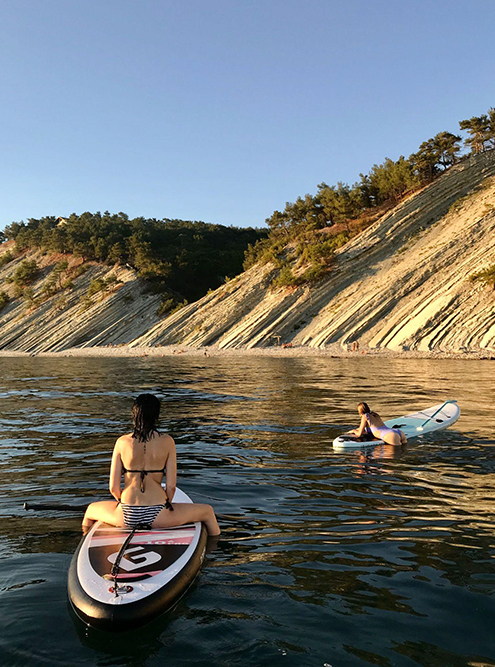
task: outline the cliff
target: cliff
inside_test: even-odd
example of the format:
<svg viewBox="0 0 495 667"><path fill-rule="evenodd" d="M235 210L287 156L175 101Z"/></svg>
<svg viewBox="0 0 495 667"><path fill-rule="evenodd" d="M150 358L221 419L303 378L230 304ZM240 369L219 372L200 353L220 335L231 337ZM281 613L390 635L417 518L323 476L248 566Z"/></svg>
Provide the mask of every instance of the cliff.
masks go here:
<svg viewBox="0 0 495 667"><path fill-rule="evenodd" d="M67 256L32 253L26 257L34 259L42 270L33 284L30 299L15 298L15 286L8 280L26 256L17 257L0 268L0 291L7 291L12 300L0 312L0 349L32 352L61 351L69 348L117 345L144 346L182 345L195 347L248 348L286 344L318 348L337 343L344 348L357 341L361 348L383 348L393 350L446 351L495 349L495 292L488 286L469 280L472 274L495 264L495 150L464 160L424 189L409 197L340 249L330 274L315 285L272 289L271 283L278 270L273 264L257 265L198 300L161 320L156 314L160 297L152 293L131 268L102 266L91 262L83 274L78 267L82 260ZM63 258L70 264L65 272L66 287L47 297L46 287L56 265ZM88 297L91 279L105 279L114 276L108 287ZM9 250L9 242L0 245L0 257Z"/></svg>
<svg viewBox="0 0 495 667"><path fill-rule="evenodd" d="M133 270L116 266L112 268L92 263L78 276L82 260L62 255L47 255L37 252L17 257L0 269L0 289L11 296L11 301L0 312L0 349L16 350L34 353L63 350L72 347L83 347L101 345L121 345L142 334L159 321L156 313L160 300L158 295L147 293L147 286L139 280ZM32 298L28 301L22 298L14 298L15 287L6 280L26 258L36 261L41 273L32 284ZM46 298L43 290L49 281L57 262L67 260L69 267L64 274L64 279L70 281L70 286ZM104 289L88 298L88 290L92 279L104 280L113 275L117 279L109 289ZM11 243L4 243L0 248L0 260L4 252L9 252Z"/></svg>
<svg viewBox="0 0 495 667"><path fill-rule="evenodd" d="M423 190L409 197L338 251L335 267L327 278L314 286L271 289L270 282L277 269L272 265L255 266L210 294L170 316L133 341L132 345L147 346L180 344L191 346L216 345L221 348L268 346L280 342L297 346L323 347L331 343L338 343L344 348L356 340L362 348L387 348L393 350L430 350L495 349L495 293L482 284L468 280L472 274L495 263L495 150L464 160Z"/></svg>

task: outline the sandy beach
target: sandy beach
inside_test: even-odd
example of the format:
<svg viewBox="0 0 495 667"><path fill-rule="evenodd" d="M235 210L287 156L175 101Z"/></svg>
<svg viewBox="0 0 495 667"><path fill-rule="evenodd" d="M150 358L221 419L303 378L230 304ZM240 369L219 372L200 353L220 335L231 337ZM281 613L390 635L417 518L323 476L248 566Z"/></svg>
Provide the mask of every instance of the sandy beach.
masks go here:
<svg viewBox="0 0 495 667"><path fill-rule="evenodd" d="M355 358L364 357L430 359L448 359L495 360L495 350L432 350L427 352L414 350L402 351L396 351L380 348L370 349L366 348L352 351L343 349L340 344L336 343L322 348L313 348L305 346L297 346L289 347L275 346L259 348L219 348L215 346L203 347L173 346L140 347L120 346L102 346L71 348L62 351L33 353L8 350L0 350L0 357L28 357L32 356L49 357L155 357L176 356L199 357L240 357L244 356L273 357L314 357Z"/></svg>

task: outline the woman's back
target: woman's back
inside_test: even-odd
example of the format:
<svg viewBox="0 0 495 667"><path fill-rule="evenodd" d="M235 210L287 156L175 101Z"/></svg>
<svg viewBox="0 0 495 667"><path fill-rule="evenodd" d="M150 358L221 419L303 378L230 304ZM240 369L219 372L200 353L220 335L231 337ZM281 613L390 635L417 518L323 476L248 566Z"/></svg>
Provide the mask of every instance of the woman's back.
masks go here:
<svg viewBox="0 0 495 667"><path fill-rule="evenodd" d="M162 479L165 473L168 459L174 446L174 440L167 434L159 434L156 430L146 442L140 442L130 434L123 436L117 441L124 474L124 487L121 498L123 503L134 505L148 505L166 502L166 495L161 485Z"/></svg>
<svg viewBox="0 0 495 667"><path fill-rule="evenodd" d="M369 412L364 414L370 426L381 427L385 426L384 422L383 421L380 416L376 412L372 411Z"/></svg>

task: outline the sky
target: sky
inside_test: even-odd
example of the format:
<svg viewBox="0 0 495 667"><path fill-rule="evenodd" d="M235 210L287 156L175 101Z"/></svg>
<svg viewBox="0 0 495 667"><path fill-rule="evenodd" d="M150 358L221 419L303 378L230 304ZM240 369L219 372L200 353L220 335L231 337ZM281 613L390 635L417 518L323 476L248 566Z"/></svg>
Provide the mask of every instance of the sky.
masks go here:
<svg viewBox="0 0 495 667"><path fill-rule="evenodd" d="M494 0L0 0L0 229L11 222L50 215L63 216L86 211L126 212L130 217L177 218L240 226L263 226L266 218L299 196L316 191L317 183L353 182L387 157L409 156L425 140L444 130L459 133L458 120L485 113L495 104Z"/></svg>

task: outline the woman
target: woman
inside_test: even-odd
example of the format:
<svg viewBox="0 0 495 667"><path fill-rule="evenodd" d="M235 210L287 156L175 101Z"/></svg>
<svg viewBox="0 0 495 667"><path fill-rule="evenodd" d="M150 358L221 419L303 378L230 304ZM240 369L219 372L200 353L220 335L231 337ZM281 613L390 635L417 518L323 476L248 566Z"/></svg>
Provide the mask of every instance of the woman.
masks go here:
<svg viewBox="0 0 495 667"><path fill-rule="evenodd" d="M211 506L203 504L179 503L172 504L176 486L177 469L176 464L176 452L174 440L169 435L158 433L157 426L160 410L160 401L152 394L140 394L134 402L132 412L134 429L132 433L119 437L115 444L111 464L109 490L116 500L91 503L86 510L82 525L84 533L98 520L120 527L133 528L139 524L159 528L167 528L193 522L204 522L209 535L220 535L220 529ZM166 478L166 492L162 487L161 482L164 474ZM124 490L121 489L121 479L124 473Z"/></svg>
<svg viewBox="0 0 495 667"><path fill-rule="evenodd" d="M371 411L367 403L362 402L358 404L358 412L361 416L361 422L359 428L350 432L360 438L365 433L370 433L376 438L382 440L387 444L397 446L402 445L407 443L407 439L405 434L400 429L387 427L379 415L375 412Z"/></svg>

